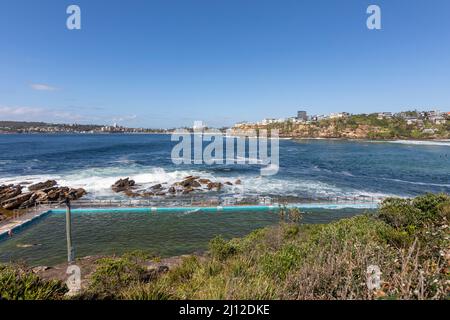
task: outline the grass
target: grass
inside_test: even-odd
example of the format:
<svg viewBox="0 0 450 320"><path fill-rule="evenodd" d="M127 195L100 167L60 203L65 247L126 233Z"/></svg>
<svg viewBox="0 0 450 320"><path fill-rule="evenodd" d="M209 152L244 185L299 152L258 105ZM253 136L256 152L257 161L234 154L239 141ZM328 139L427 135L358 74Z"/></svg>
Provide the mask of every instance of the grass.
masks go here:
<svg viewBox="0 0 450 320"><path fill-rule="evenodd" d="M148 271L142 265L147 257L132 255L100 260L89 287L79 298L88 299L307 299L449 299L450 270L448 264L450 259L449 242L450 196L429 194L413 199L386 199L377 214L358 216L323 225L301 225L301 212L281 211L279 225L254 231L246 237L227 241L219 236L211 240L207 257L190 256L183 259L182 263L167 272L148 276ZM369 266L378 266L382 272L380 286L372 291L367 288L367 271ZM0 292L5 292L5 287L15 286L15 282L0 280ZM9 298L26 298L19 294L21 290L11 290L17 293ZM61 297L51 293L40 296L52 299ZM53 288L47 284L45 288Z"/></svg>
<svg viewBox="0 0 450 320"><path fill-rule="evenodd" d="M66 286L62 282L55 280L48 281L40 279L38 276L30 272L19 267L14 268L10 266L0 265L0 298L10 300L38 300L61 299L68 290Z"/></svg>

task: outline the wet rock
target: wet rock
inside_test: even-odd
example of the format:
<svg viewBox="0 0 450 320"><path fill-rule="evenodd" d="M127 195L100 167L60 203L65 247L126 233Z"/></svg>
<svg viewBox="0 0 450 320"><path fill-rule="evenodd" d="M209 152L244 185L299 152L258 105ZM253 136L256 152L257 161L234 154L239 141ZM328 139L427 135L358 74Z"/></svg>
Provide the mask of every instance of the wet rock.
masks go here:
<svg viewBox="0 0 450 320"><path fill-rule="evenodd" d="M234 184L237 185L241 185L242 183L240 179L237 179Z"/></svg>
<svg viewBox="0 0 450 320"><path fill-rule="evenodd" d="M161 184L157 184L153 186L150 188L153 190L158 190L162 189L162 185Z"/></svg>
<svg viewBox="0 0 450 320"><path fill-rule="evenodd" d="M196 188L202 187L201 186L201 185L198 181L194 180L193 180L191 184L191 187Z"/></svg>
<svg viewBox="0 0 450 320"><path fill-rule="evenodd" d="M212 181L208 179L200 179L197 181L201 184L206 185Z"/></svg>
<svg viewBox="0 0 450 320"><path fill-rule="evenodd" d="M230 182L228 181L223 184L231 186L234 185Z"/></svg>
<svg viewBox="0 0 450 320"><path fill-rule="evenodd" d="M53 187L57 185L57 182L54 180L47 180L47 181L39 183L32 185L31 184L28 188L29 191L36 191L44 189Z"/></svg>
<svg viewBox="0 0 450 320"><path fill-rule="evenodd" d="M32 192L28 192L30 193L22 194L21 194L15 197L9 199L1 203L2 207L5 209L10 210L18 209L22 204L23 203L29 200L33 194Z"/></svg>
<svg viewBox="0 0 450 320"><path fill-rule="evenodd" d="M21 194L22 192L22 187L19 185L6 185L8 186L3 185L1 186L0 187L0 202L2 202L13 198Z"/></svg>
<svg viewBox="0 0 450 320"><path fill-rule="evenodd" d="M183 179L184 180L196 180L200 178L199 176L194 176L190 175L192 176L188 176Z"/></svg>
<svg viewBox="0 0 450 320"><path fill-rule="evenodd" d="M21 204L19 208L19 209L23 209L32 207L36 205L36 200L38 197L37 195L33 193L29 199L22 203Z"/></svg>
<svg viewBox="0 0 450 320"><path fill-rule="evenodd" d="M128 178L124 179L120 179L113 184L112 186L112 190L115 192L121 192L131 188L135 186L135 181Z"/></svg>
<svg viewBox="0 0 450 320"><path fill-rule="evenodd" d="M169 193L174 194L176 193L176 188L173 186L169 188L168 191Z"/></svg>
<svg viewBox="0 0 450 320"><path fill-rule="evenodd" d="M212 190L215 189L216 191L220 191L222 188L222 183L218 182L209 182L207 186L208 190Z"/></svg>
<svg viewBox="0 0 450 320"><path fill-rule="evenodd" d="M153 197L155 194L152 192L145 192L141 194L140 193L141 197L148 198Z"/></svg>
<svg viewBox="0 0 450 320"><path fill-rule="evenodd" d="M138 196L142 195L131 190L128 189L123 191L126 196L134 198L136 197L140 197Z"/></svg>
<svg viewBox="0 0 450 320"><path fill-rule="evenodd" d="M194 191L194 189L190 187L186 188L185 188L182 193L183 194L188 194Z"/></svg>
<svg viewBox="0 0 450 320"><path fill-rule="evenodd" d="M66 199L77 200L86 194L85 190L81 188L76 189L72 189L68 187L55 187L56 183L53 179L48 181L36 184L34 188L39 190L22 193L22 187L19 185L0 186L0 207L9 210L30 208L41 203L52 201L62 201Z"/></svg>

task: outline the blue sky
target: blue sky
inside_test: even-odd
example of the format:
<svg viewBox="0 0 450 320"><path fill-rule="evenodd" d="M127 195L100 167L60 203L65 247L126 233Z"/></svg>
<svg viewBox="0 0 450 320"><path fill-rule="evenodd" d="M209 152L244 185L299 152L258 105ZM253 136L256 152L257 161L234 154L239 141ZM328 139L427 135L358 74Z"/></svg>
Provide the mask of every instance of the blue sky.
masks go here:
<svg viewBox="0 0 450 320"><path fill-rule="evenodd" d="M253 121L268 117L290 117L300 109L316 114L344 111L355 113L435 108L450 112L450 0L370 0L148 0L114 1L94 0L50 1L0 0L0 120L41 120L54 122L105 123L117 122L126 126L169 127L191 125L197 119L213 126L229 125L242 120ZM382 31L369 31L366 26L366 9L371 4L380 5L382 12ZM66 7L71 4L80 5L82 13L82 30L71 31L66 28Z"/></svg>

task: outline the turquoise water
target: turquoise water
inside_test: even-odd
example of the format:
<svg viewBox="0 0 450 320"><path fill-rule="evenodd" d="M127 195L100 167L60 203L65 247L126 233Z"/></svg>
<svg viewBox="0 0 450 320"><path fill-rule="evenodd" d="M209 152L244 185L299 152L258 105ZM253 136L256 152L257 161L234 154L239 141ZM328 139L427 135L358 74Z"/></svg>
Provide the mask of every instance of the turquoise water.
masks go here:
<svg viewBox="0 0 450 320"><path fill-rule="evenodd" d="M159 214L137 213L77 213L73 214L73 240L76 256L120 254L132 250L141 250L164 257L191 253L207 249L208 241L220 233L226 238L239 237L243 236L258 228L275 224L280 220L277 212L237 212L235 213L187 213ZM52 265L64 262L66 257L65 218L64 214L50 214L12 238L0 243L0 262L24 261L31 265ZM323 209L309 209L305 214L304 223L323 223L361 213L361 210L352 209L327 210ZM31 244L35 246L29 247L22 247Z"/></svg>

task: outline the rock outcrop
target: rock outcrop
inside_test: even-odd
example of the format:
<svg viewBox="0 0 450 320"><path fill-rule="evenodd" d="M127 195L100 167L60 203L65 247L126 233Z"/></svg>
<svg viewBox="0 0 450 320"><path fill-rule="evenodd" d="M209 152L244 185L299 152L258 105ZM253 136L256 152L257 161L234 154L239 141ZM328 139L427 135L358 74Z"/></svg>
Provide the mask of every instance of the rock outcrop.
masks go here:
<svg viewBox="0 0 450 320"><path fill-rule="evenodd" d="M29 191L36 191L53 187L57 185L57 182L54 180L48 180L45 182L43 182L32 185L31 184L28 188Z"/></svg>
<svg viewBox="0 0 450 320"><path fill-rule="evenodd" d="M167 196L186 195L194 192L207 191L216 191L218 192L222 190L224 186L231 186L234 184L228 181L224 183L211 181L212 180L203 178L196 176L188 176L172 184L166 183L159 183L152 186L146 190L140 190L136 191L136 187L135 181L131 180L128 178L117 180L111 188L116 192L122 192L129 197L140 197L147 198L155 196ZM241 184L241 180L236 180L235 184Z"/></svg>
<svg viewBox="0 0 450 320"><path fill-rule="evenodd" d="M124 178L126 179L120 179L113 184L112 186L112 190L115 192L119 192L130 191L135 185L135 181L128 178Z"/></svg>
<svg viewBox="0 0 450 320"><path fill-rule="evenodd" d="M87 193L83 188L76 189L65 187L58 187L56 181L52 180L48 180L48 181L29 186L28 189L29 191L25 193L22 192L23 187L19 185L0 185L0 207L7 210L22 209L30 208L41 203L53 201L76 200L82 197Z"/></svg>

